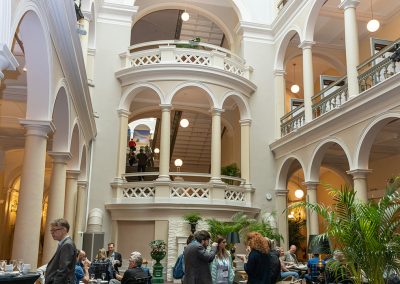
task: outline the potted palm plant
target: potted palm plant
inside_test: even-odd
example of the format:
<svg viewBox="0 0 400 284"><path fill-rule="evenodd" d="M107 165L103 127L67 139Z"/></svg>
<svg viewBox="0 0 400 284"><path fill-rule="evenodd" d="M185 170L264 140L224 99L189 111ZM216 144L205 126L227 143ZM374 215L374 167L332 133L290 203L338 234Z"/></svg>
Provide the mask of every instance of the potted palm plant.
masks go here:
<svg viewBox="0 0 400 284"><path fill-rule="evenodd" d="M322 204L314 204L306 202L295 203L292 207L304 206L319 214L323 218L325 225L325 231L320 237L327 237L335 247L343 252L346 260L346 266L352 276L353 283L362 283L366 278L369 283L380 284L385 282L384 276L389 270L400 272L400 223L399 219L400 215L400 194L397 190L400 185L400 178L396 177L391 180L386 189L384 196L377 201L370 201L366 203L361 202L356 199L356 193L348 187L338 189L328 188L329 193L333 198L334 202L333 206L326 206Z"/></svg>
<svg viewBox="0 0 400 284"><path fill-rule="evenodd" d="M198 223L198 221L202 220L202 218L199 213L195 212L191 212L186 214L183 216L183 219L189 223L191 227L191 231L193 234L196 230L196 227Z"/></svg>

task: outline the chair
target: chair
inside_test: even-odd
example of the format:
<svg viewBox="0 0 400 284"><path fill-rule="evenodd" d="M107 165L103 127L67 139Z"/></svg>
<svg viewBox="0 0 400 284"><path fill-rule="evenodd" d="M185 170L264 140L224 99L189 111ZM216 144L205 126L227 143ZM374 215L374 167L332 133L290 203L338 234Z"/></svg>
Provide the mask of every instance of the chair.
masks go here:
<svg viewBox="0 0 400 284"><path fill-rule="evenodd" d="M150 281L152 277L153 276L148 276L146 277L137 277L128 279L127 284L146 284L151 283Z"/></svg>

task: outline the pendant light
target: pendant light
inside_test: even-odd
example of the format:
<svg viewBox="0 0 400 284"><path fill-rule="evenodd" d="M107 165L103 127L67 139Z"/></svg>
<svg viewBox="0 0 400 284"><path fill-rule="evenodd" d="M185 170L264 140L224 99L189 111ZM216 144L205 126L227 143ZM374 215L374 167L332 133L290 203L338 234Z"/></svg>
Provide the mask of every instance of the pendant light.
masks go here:
<svg viewBox="0 0 400 284"><path fill-rule="evenodd" d="M375 32L379 29L380 25L379 21L375 19L374 20L372 5L372 0L370 0L371 10L371 19L367 24L367 30L370 32Z"/></svg>
<svg viewBox="0 0 400 284"><path fill-rule="evenodd" d="M292 93L296 94L297 93L298 93L300 89L299 84L298 86L295 82L295 68L296 64L294 62L293 64L293 80L294 84L292 85L290 89Z"/></svg>
<svg viewBox="0 0 400 284"><path fill-rule="evenodd" d="M185 22L188 21L190 17L189 13L185 10L181 15L182 22L183 21Z"/></svg>
<svg viewBox="0 0 400 284"><path fill-rule="evenodd" d="M300 184L299 171L298 174L298 182L299 188L295 190L294 194L296 198L300 199L303 198L304 194L304 191L300 188Z"/></svg>

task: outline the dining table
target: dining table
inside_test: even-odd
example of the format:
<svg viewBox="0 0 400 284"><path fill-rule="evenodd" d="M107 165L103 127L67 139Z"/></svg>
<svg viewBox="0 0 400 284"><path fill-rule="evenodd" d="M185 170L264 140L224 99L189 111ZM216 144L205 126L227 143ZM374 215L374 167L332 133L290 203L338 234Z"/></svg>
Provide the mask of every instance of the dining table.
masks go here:
<svg viewBox="0 0 400 284"><path fill-rule="evenodd" d="M6 273L2 272L4 273L0 273L0 283L3 284L15 284L13 283L20 284L33 284L39 278L40 274L32 272L23 274L18 272Z"/></svg>

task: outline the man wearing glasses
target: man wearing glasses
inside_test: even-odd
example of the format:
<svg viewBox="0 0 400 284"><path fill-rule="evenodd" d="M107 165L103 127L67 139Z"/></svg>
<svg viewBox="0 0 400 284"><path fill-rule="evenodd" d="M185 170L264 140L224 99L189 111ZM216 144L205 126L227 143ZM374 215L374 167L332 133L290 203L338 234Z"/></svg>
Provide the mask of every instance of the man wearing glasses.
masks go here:
<svg viewBox="0 0 400 284"><path fill-rule="evenodd" d="M45 278L46 284L71 284L75 283L75 273L76 253L76 249L74 244L68 233L70 227L68 221L62 218L53 221L50 225L51 226L50 231L53 239L59 241L57 249L54 255L48 264L46 269Z"/></svg>

